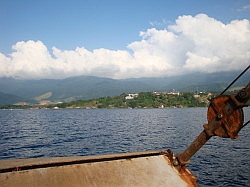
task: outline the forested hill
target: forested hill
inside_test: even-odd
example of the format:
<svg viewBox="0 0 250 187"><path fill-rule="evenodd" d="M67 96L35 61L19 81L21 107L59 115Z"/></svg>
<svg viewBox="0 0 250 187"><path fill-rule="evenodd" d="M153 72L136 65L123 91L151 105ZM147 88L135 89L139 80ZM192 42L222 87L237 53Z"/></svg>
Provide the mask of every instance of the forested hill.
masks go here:
<svg viewBox="0 0 250 187"><path fill-rule="evenodd" d="M118 96L112 97L103 97L96 99L87 100L83 101L83 100L76 101L46 106L52 108L159 108L172 107L176 108L189 107L204 107L208 106L209 100L213 95L210 93L191 93L169 92L142 92L135 94L123 94Z"/></svg>

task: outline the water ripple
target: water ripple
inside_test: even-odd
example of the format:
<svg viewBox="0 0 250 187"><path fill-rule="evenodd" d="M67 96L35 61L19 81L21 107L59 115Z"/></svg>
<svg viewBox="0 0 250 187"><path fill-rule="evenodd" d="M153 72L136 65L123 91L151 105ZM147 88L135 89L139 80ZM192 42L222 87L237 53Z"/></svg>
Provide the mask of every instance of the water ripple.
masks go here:
<svg viewBox="0 0 250 187"><path fill-rule="evenodd" d="M185 108L183 109L99 109L87 110L81 109L59 110L0 110L0 159L42 157L66 156L79 155L91 155L141 151L154 150L164 150L170 148L176 153L183 151L203 129L202 125L206 122L206 108ZM202 186L249 186L250 151L249 140L250 130L248 125L239 132L239 138L235 140L223 139L216 137L212 137L191 159L191 164L188 166L198 179L198 183ZM244 114L250 114L249 109Z"/></svg>

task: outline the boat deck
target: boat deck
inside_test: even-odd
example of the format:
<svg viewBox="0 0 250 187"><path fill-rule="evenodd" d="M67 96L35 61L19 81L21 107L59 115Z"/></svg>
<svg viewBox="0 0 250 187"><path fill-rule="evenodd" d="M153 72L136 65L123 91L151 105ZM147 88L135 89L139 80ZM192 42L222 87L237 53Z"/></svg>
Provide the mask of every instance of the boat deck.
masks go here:
<svg viewBox="0 0 250 187"><path fill-rule="evenodd" d="M10 187L14 186L25 187L30 186L34 187L51 186L55 187L82 186L100 186L104 187L121 186L144 186L173 186L198 186L196 182L196 178L185 166L179 171L174 167L167 156L161 152L156 151L154 152L143 152L120 154L96 156L63 157L53 158L40 158L24 159L0 160L0 181L1 187Z"/></svg>

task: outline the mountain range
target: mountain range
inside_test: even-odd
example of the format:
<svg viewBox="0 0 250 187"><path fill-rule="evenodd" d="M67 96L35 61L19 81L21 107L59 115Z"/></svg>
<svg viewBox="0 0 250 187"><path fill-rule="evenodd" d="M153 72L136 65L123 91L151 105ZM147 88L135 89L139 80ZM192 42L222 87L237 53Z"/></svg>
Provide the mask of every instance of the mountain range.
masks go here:
<svg viewBox="0 0 250 187"><path fill-rule="evenodd" d="M53 79L31 80L22 80L11 78L0 78L0 105L13 104L19 102L31 102L36 103L43 100L47 100L55 102L63 102L75 100L83 100L102 97L119 95L123 93L131 93L153 91L171 91L173 90L182 92L207 91L216 91L221 92L233 80L238 76L240 72L220 72L216 73L210 73L206 74L202 73L197 73L179 76L155 78L145 78L117 79L89 76L81 76L62 79ZM250 73L246 72L232 87L239 87L246 86L250 79Z"/></svg>

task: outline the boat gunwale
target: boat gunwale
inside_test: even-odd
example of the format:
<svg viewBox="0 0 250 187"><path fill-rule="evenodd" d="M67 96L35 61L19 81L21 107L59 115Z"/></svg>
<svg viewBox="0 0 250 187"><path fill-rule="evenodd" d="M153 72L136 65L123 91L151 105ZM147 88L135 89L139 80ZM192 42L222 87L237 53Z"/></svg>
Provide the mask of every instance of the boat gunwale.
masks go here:
<svg viewBox="0 0 250 187"><path fill-rule="evenodd" d="M15 171L19 171L35 169L53 167L63 166L77 164L100 162L117 160L126 159L130 159L144 157L153 156L164 155L167 153L164 151L146 151L142 152L123 153L113 154L102 155L86 156L77 156L61 157L33 158L8 159L4 160L0 160L0 173L6 173Z"/></svg>

